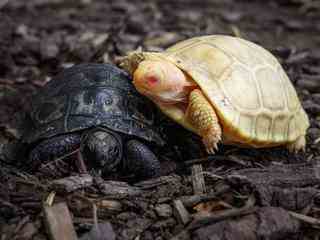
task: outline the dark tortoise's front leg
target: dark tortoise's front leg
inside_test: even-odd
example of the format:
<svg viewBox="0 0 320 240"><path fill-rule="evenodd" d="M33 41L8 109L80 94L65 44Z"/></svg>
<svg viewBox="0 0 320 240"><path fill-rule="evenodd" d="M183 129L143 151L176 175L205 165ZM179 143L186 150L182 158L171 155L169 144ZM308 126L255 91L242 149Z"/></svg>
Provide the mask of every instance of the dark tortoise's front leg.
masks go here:
<svg viewBox="0 0 320 240"><path fill-rule="evenodd" d="M30 151L28 160L26 168L29 169L34 169L38 168L41 164L61 158L63 158L69 155L78 149L79 149L81 140L81 133L73 133L65 134L46 139L42 141L38 144Z"/></svg>
<svg viewBox="0 0 320 240"><path fill-rule="evenodd" d="M120 135L112 131L105 128L94 128L96 129L89 130L84 136L81 142L81 152L84 160L89 170L97 171L101 171L104 173L110 173L116 171L120 167L120 163L122 159L122 140Z"/></svg>
<svg viewBox="0 0 320 240"><path fill-rule="evenodd" d="M124 160L124 169L134 173L137 178L142 179L156 177L160 175L160 163L158 159L155 155L147 146L140 142L136 140L129 140L126 144L126 156Z"/></svg>

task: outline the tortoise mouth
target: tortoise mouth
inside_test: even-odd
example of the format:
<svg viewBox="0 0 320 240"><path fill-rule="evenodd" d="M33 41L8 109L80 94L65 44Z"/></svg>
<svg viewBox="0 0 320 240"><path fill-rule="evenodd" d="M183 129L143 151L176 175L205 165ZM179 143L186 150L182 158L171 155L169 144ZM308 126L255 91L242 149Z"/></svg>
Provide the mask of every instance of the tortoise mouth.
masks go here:
<svg viewBox="0 0 320 240"><path fill-rule="evenodd" d="M183 92L168 91L164 91L160 93L156 93L144 86L138 85L140 84L135 84L135 82L133 82L137 91L141 94L147 97L153 101L153 102L166 105L170 105L180 103L186 103L187 101L187 93Z"/></svg>
<svg viewBox="0 0 320 240"><path fill-rule="evenodd" d="M147 91L143 93L146 96L153 101L153 102L158 103L162 105L172 105L182 103L187 103L187 98L183 96L175 95L171 95L166 96L160 95L156 95L152 94Z"/></svg>

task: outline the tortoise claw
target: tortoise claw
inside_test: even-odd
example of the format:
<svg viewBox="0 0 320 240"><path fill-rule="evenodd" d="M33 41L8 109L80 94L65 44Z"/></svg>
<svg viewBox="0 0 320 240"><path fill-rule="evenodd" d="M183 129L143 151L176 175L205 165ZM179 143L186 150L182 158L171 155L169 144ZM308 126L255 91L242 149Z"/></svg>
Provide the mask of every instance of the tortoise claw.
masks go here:
<svg viewBox="0 0 320 240"><path fill-rule="evenodd" d="M206 150L208 154L215 154L215 153L218 149L217 143L213 143L213 144L208 146L207 144L206 146Z"/></svg>
<svg viewBox="0 0 320 240"><path fill-rule="evenodd" d="M287 150L288 148L289 152L297 154L295 153L298 153L300 151L305 152L306 144L305 136L304 135L299 137L294 141L294 142L287 145Z"/></svg>
<svg viewBox="0 0 320 240"><path fill-rule="evenodd" d="M220 140L220 138L216 137L211 138L207 137L205 138L203 138L203 142L206 148L207 153L210 154L214 154L218 149L218 143Z"/></svg>
<svg viewBox="0 0 320 240"><path fill-rule="evenodd" d="M212 148L210 149L209 149L206 151L210 154L214 154L215 152L216 151Z"/></svg>

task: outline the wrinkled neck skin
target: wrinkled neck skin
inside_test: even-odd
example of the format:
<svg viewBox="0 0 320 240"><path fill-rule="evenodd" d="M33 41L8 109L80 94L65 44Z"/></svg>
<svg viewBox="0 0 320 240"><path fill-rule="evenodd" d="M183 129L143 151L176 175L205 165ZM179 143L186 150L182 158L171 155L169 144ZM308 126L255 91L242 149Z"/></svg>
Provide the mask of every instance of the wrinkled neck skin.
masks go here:
<svg viewBox="0 0 320 240"><path fill-rule="evenodd" d="M189 93L197 87L194 81L188 77L185 73L172 63L162 60L143 60L139 65L134 73L133 79L133 83L138 91L149 98L157 104L162 106L167 105L186 105L188 100Z"/></svg>

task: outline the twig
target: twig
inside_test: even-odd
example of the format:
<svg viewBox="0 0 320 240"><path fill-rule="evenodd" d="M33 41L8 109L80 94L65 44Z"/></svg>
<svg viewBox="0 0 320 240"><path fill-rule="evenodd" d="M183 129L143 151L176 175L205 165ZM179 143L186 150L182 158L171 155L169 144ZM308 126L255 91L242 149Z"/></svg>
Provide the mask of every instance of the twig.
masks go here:
<svg viewBox="0 0 320 240"><path fill-rule="evenodd" d="M257 211L258 207L242 207L244 208L236 209L224 210L224 211L208 217L204 217L200 219L193 220L187 227L172 238L169 240L176 240L185 239L185 236L188 236L189 232L196 229L201 227L207 225L214 223L234 217L238 217L246 215L251 214Z"/></svg>
<svg viewBox="0 0 320 240"><path fill-rule="evenodd" d="M182 162L182 166L183 165L187 167L195 164L199 164L215 160L220 157L216 156L208 156L208 157L196 159L194 159ZM225 157L224 158L225 160Z"/></svg>
<svg viewBox="0 0 320 240"><path fill-rule="evenodd" d="M197 219L191 222L187 228L188 230L192 230L196 229L205 225L211 224L228 218L241 216L251 214L255 212L258 208L254 206L255 202L255 198L252 196L250 197L249 197L244 207L240 208L235 208L227 210L222 211L211 216L209 216Z"/></svg>
<svg viewBox="0 0 320 240"><path fill-rule="evenodd" d="M306 215L297 213L292 211L289 211L289 214L295 218L301 221L309 224L318 229L320 229L320 220Z"/></svg>

